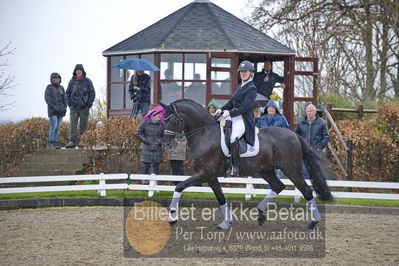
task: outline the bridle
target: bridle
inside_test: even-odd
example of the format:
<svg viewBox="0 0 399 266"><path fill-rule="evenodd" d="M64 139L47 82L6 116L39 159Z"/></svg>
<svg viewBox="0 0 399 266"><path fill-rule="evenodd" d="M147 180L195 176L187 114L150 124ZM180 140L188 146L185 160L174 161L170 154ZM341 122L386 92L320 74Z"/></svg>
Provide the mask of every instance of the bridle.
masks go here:
<svg viewBox="0 0 399 266"><path fill-rule="evenodd" d="M209 126L218 122L217 118L215 120L198 128L193 130L186 133L184 131L183 126L181 132L178 132L164 129L164 134L168 136L172 136L176 139L174 140L179 140L185 136L187 140L204 129L208 126ZM172 117L176 117L175 122L177 131L179 131L179 123L184 123L184 121L178 113L176 105L173 103L170 104L171 113L167 118L166 116L165 121L171 120Z"/></svg>
<svg viewBox="0 0 399 266"><path fill-rule="evenodd" d="M178 131L179 127L179 122L184 123L183 119L181 117L177 111L176 105L172 103L170 104L171 110L171 114L163 120L167 121L171 119L171 118L175 116L177 118L175 119L176 127L175 127ZM179 132L169 130L165 129L163 133L167 136L172 136L176 139L174 140L178 140L182 139L185 134L183 129Z"/></svg>

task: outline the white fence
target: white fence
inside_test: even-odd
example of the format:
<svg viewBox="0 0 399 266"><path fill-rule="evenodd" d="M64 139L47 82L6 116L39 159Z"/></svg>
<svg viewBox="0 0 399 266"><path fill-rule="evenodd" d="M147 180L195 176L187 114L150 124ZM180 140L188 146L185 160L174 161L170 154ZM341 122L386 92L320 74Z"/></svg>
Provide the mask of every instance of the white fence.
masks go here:
<svg viewBox="0 0 399 266"><path fill-rule="evenodd" d="M175 185L166 185L164 181L183 181L190 176L152 175L135 174L130 176L130 181L143 181L149 184L127 184L128 174L101 174L97 175L54 176L53 176L12 177L14 178L0 178L0 185L7 184L4 186L0 187L0 194L13 193L47 192L66 191L83 191L98 190L100 196L106 196L106 190L125 189L140 191L148 191L148 196L152 197L155 192L164 191L174 191ZM341 181L327 181L335 198L341 198L385 199L395 200L399 200L399 194L387 193L342 192L334 191L335 187L365 188L388 189L399 190L399 183L378 182ZM257 194L264 195L270 192L270 189L266 189L254 188L254 185L261 184L267 184L263 179L255 178L227 178L219 177L218 179L222 186L223 193L240 194L244 194L247 201ZM89 181L91 180L98 181L98 184L82 185L62 185L40 186L15 186L12 184L24 184L48 182L83 181ZM201 193L206 192L213 193L210 187L195 186L186 189L184 192L197 192ZM278 195L282 195L301 196L301 193L296 189L286 189ZM226 183L246 185L244 187L223 187ZM280 179L286 185L293 186L292 182L287 179ZM106 180L120 180L121 183L106 184ZM305 181L310 185L310 181Z"/></svg>

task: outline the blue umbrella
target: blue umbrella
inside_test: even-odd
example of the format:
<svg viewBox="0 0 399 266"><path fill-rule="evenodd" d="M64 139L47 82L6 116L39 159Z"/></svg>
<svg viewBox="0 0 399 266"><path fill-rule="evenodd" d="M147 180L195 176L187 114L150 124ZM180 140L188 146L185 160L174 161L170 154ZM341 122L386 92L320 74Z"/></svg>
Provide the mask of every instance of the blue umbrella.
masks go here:
<svg viewBox="0 0 399 266"><path fill-rule="evenodd" d="M137 58L133 58L131 59L126 59L119 62L113 66L114 68L125 69L135 70L148 71L160 71L159 68L150 62L146 60Z"/></svg>

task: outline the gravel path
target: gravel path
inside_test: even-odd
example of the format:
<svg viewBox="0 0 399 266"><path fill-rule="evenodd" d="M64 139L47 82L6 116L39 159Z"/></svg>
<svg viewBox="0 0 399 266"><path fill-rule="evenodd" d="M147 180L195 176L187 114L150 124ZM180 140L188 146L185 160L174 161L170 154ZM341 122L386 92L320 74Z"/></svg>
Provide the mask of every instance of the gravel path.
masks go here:
<svg viewBox="0 0 399 266"><path fill-rule="evenodd" d="M348 214L342 214L328 213L326 221L326 257L321 259L311 259L247 258L243 259L221 258L194 259L190 258L179 259L153 258L148 259L138 258L123 258L123 208L83 207L85 208L59 208L7 211L0 212L0 257L1 265L76 265L80 264L91 265L185 265L191 264L212 265L277 264L286 263L298 265L309 264L321 264L337 265L348 264L352 265L377 264L385 264L399 265L399 217L394 215Z"/></svg>

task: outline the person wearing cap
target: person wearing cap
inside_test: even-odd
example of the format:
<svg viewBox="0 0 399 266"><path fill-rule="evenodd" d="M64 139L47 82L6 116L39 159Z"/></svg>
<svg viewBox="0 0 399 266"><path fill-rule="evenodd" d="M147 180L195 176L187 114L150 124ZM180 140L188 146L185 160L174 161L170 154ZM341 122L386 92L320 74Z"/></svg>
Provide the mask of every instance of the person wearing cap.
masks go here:
<svg viewBox="0 0 399 266"><path fill-rule="evenodd" d="M86 77L86 73L84 69L82 64L77 64L74 69L73 76L68 85L66 92L67 103L70 109L70 120L69 139L69 143L64 147L69 148L74 148L78 143L78 137L83 134L87 128L88 124L89 114L89 110L92 106L95 98L95 90L92 81ZM78 136L77 127L79 121L79 125L80 131Z"/></svg>
<svg viewBox="0 0 399 266"><path fill-rule="evenodd" d="M132 104L137 104L137 109L136 107L132 115L135 119L144 116L148 111L150 106L151 100L151 77L143 71L135 71L135 74L131 78L129 85L129 89L128 89L130 96Z"/></svg>
<svg viewBox="0 0 399 266"><path fill-rule="evenodd" d="M329 139L329 134L327 126L325 121L317 116L317 109L315 105L309 104L306 108L306 117L299 122L296 129L296 133L304 138L306 142L308 142L313 149L321 156L323 149L327 146ZM305 179L309 179L308 172L306 166L302 162L302 169L303 175Z"/></svg>
<svg viewBox="0 0 399 266"><path fill-rule="evenodd" d="M150 174L150 169L152 164L152 169L154 174L159 175L159 165L162 160L163 153L162 148L162 140L164 136L164 131L165 127L164 122L164 108L160 106L157 106L152 109L145 115L144 120L140 124L137 130L135 135L137 139L141 142L141 155L140 159L144 164L144 174Z"/></svg>
<svg viewBox="0 0 399 266"><path fill-rule="evenodd" d="M210 115L215 116L215 113L218 108L219 110L219 107L215 99L213 99L208 103L207 108L207 109L210 114Z"/></svg>
<svg viewBox="0 0 399 266"><path fill-rule="evenodd" d="M49 137L49 149L58 149L62 148L57 144L59 134L59 130L62 120L66 113L67 104L66 102L64 86L60 85L61 81L61 76L57 73L51 73L50 80L51 84L48 85L45 90L45 100L47 104L48 117L50 122Z"/></svg>
<svg viewBox="0 0 399 266"><path fill-rule="evenodd" d="M255 124L253 112L253 108L255 105L255 101L257 94L257 90L252 80L253 80L254 66L250 61L244 61L239 64L238 72L242 81L238 86L236 91L228 102L222 107L216 111L216 115L220 115L223 111L223 117L227 120L226 123L227 126L231 120L232 130L230 138L230 168L227 175L234 176L239 176L239 139L243 136L248 144L253 146L255 141Z"/></svg>
<svg viewBox="0 0 399 266"><path fill-rule="evenodd" d="M263 95L267 98L269 99L273 92L276 82L281 83L281 88L285 90L284 78L280 76L272 71L272 61L267 59L264 63L264 67L261 72L257 72L254 76L253 82L257 88L258 92L259 93Z"/></svg>

